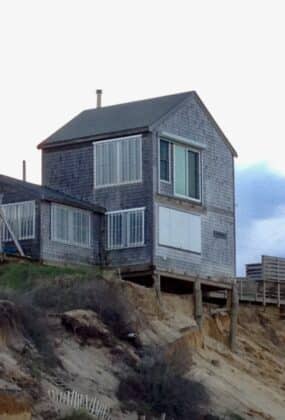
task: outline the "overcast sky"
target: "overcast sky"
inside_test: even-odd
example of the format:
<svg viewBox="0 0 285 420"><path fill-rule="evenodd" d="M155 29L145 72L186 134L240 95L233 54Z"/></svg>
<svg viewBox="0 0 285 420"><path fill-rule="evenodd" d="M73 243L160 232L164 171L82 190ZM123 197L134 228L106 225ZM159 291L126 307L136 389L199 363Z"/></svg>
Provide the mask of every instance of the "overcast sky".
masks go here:
<svg viewBox="0 0 285 420"><path fill-rule="evenodd" d="M284 47L285 32L284 17L284 1L240 0L151 0L80 0L0 0L0 50L1 54L0 77L0 143L0 173L21 177L21 161L26 158L28 165L28 180L40 183L40 153L36 149L37 144L83 109L96 106L95 89L104 89L103 101L105 105L191 90L197 91L238 152L237 167L238 197L239 268L245 262L258 258L261 253L285 255L285 243L282 239L282 227L285 220L285 186L285 169L282 145L285 140L284 111L285 84ZM259 183L258 193L253 187L254 182ZM271 188L275 180L280 188Z"/></svg>

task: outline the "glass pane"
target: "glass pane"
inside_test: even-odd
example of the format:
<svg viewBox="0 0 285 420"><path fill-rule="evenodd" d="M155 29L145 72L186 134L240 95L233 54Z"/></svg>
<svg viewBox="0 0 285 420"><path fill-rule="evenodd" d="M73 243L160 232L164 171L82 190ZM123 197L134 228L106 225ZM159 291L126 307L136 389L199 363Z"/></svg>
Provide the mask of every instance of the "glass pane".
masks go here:
<svg viewBox="0 0 285 420"><path fill-rule="evenodd" d="M112 214L109 216L109 220L110 226L109 224L110 234L110 248L119 248L123 246L122 235L122 216L119 212L118 214Z"/></svg>
<svg viewBox="0 0 285 420"><path fill-rule="evenodd" d="M62 207L55 207L56 211L55 212L56 216L54 221L52 221L56 224L55 229L55 233L56 239L67 242L69 240L68 223L68 213L66 209Z"/></svg>
<svg viewBox="0 0 285 420"><path fill-rule="evenodd" d="M167 141L161 140L160 141L160 179L162 180L169 181L169 144Z"/></svg>
<svg viewBox="0 0 285 420"><path fill-rule="evenodd" d="M107 142L104 144L99 144L95 145L96 174L96 185L100 186L114 184L118 182L117 177L117 142Z"/></svg>
<svg viewBox="0 0 285 420"><path fill-rule="evenodd" d="M175 193L177 194L186 196L187 195L186 186L186 161L185 157L186 153L186 149L182 146L175 145Z"/></svg>
<svg viewBox="0 0 285 420"><path fill-rule="evenodd" d="M139 211L130 212L129 215L129 244L127 245L138 245L143 243L143 211L139 210Z"/></svg>
<svg viewBox="0 0 285 420"><path fill-rule="evenodd" d="M199 199L200 198L199 183L199 156L198 152L188 151L188 176L189 192L188 196L192 198Z"/></svg>
<svg viewBox="0 0 285 420"><path fill-rule="evenodd" d="M138 181L141 177L141 141L140 137L136 137L138 138L126 139L121 140L119 145L120 149L120 182L124 183L127 182L131 182Z"/></svg>

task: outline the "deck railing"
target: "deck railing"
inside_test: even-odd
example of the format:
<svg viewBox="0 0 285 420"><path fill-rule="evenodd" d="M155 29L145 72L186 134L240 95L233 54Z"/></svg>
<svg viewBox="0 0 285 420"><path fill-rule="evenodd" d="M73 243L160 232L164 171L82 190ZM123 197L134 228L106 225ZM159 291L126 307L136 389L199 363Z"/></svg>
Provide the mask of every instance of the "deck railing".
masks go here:
<svg viewBox="0 0 285 420"><path fill-rule="evenodd" d="M285 303L285 280L268 280L270 279L262 280L256 280L245 278L238 278L237 281L239 293L239 297L241 301L247 301L263 303L264 307L267 303L280 305Z"/></svg>

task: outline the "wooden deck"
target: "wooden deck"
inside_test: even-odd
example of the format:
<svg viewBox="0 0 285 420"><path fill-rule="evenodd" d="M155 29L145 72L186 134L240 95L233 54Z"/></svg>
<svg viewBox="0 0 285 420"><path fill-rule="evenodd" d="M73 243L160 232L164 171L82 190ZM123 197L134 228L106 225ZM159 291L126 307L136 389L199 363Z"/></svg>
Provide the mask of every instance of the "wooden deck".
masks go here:
<svg viewBox="0 0 285 420"><path fill-rule="evenodd" d="M261 303L264 307L268 304L280 306L285 304L285 258L266 256L262 256L259 272L256 277L238 278L237 280L240 302L252 302Z"/></svg>
<svg viewBox="0 0 285 420"><path fill-rule="evenodd" d="M259 303L265 306L268 304L280 306L285 304L285 281L283 280L275 281L277 280L255 280L244 278L238 278L237 281L240 302L252 302Z"/></svg>

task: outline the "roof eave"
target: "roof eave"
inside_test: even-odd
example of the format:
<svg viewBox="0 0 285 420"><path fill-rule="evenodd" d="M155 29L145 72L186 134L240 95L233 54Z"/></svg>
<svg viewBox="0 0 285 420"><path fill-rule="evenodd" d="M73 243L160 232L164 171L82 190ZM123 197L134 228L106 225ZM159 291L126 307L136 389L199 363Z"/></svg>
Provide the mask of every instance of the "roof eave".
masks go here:
<svg viewBox="0 0 285 420"><path fill-rule="evenodd" d="M100 206L94 206L88 203L83 202L82 204L78 202L74 202L64 198L63 199L46 197L43 195L40 199L40 201L44 201L47 202L60 204L84 210L94 212L94 213L105 214L106 210L106 209Z"/></svg>
<svg viewBox="0 0 285 420"><path fill-rule="evenodd" d="M124 135L130 135L148 132L152 129L148 126L138 127L130 129L110 132L105 133L101 134L83 137L79 138L67 139L59 141L56 141L48 143L48 139L45 140L36 147L41 150L46 149L50 149L56 147L62 147L70 145L74 145L107 139L111 137L118 137Z"/></svg>

